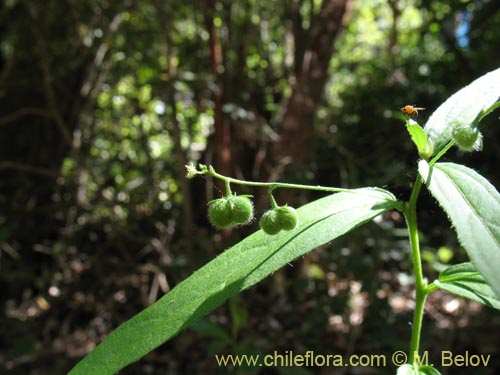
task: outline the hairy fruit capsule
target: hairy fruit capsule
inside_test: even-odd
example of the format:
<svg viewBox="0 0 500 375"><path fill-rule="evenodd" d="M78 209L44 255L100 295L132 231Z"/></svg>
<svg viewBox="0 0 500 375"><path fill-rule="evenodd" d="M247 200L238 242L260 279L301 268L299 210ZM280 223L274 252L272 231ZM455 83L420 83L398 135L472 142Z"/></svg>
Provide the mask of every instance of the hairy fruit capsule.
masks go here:
<svg viewBox="0 0 500 375"><path fill-rule="evenodd" d="M479 131L477 127L468 125L458 125L453 128L452 132L452 136L454 141L459 148L463 151L467 151L469 152L474 150L479 151L482 147L482 135Z"/></svg>
<svg viewBox="0 0 500 375"><path fill-rule="evenodd" d="M253 217L253 203L248 197L231 195L231 196L220 198L209 202L208 216L210 221L215 228L220 229L231 226L247 224Z"/></svg>
<svg viewBox="0 0 500 375"><path fill-rule="evenodd" d="M253 204L251 200L247 197L241 196L231 196L227 198L228 204L229 204L231 209L231 216L232 224L237 225L243 225L248 223L253 217Z"/></svg>
<svg viewBox="0 0 500 375"><path fill-rule="evenodd" d="M298 220L298 217L296 211L293 207L286 206L282 206L275 209L277 211L278 217L278 221L279 221L281 225L281 229L286 230L291 230L295 228L297 224Z"/></svg>
<svg viewBox="0 0 500 375"><path fill-rule="evenodd" d="M227 227L231 225L231 208L228 202L227 198L221 198L209 202L208 216L211 223L215 228L220 229Z"/></svg>
<svg viewBox="0 0 500 375"><path fill-rule="evenodd" d="M266 233L270 235L272 235L276 234L282 229L280 224L278 221L278 215L275 209L271 209L271 210L266 211L263 215L260 221L260 226L262 230Z"/></svg>
<svg viewBox="0 0 500 375"><path fill-rule="evenodd" d="M298 217L296 211L293 207L286 206L282 206L271 209L264 213L260 221L260 226L262 230L268 234L272 235L276 234L282 230L290 231L296 227L298 221Z"/></svg>

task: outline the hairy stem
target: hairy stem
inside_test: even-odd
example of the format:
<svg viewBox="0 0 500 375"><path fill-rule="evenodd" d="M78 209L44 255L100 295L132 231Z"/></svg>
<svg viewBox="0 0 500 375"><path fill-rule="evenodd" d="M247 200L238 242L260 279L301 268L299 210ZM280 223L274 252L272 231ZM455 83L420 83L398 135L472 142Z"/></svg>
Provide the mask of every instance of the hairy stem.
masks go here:
<svg viewBox="0 0 500 375"><path fill-rule="evenodd" d="M356 189L348 189L344 188L328 187L317 185L310 185L296 184L276 182L258 182L241 180L225 176L218 173L211 167L198 172L200 174L208 174L215 178L225 181L226 185L230 184L241 185L256 187L268 188L271 193L274 190L279 188L298 189L315 191L334 192L332 193L341 192L357 193L363 195L371 195L365 190L359 191Z"/></svg>
<svg viewBox="0 0 500 375"><path fill-rule="evenodd" d="M226 196L228 196L229 197L232 193L230 185L230 181L226 180L225 180Z"/></svg>
<svg viewBox="0 0 500 375"><path fill-rule="evenodd" d="M278 204L277 204L275 199L272 193L274 189L275 188L271 187L268 190L268 195L270 200L271 206L273 209L278 207Z"/></svg>
<svg viewBox="0 0 500 375"><path fill-rule="evenodd" d="M448 150L455 144L453 140L446 145L446 146L442 148L439 152L429 163L430 166L433 166Z"/></svg>
<svg viewBox="0 0 500 375"><path fill-rule="evenodd" d="M416 302L413 319L411 340L409 358L411 364L419 361L418 357L421 331L424 312L425 303L428 292L426 288L426 282L423 276L422 266L419 242L418 230L416 216L416 205L418 197L422 184L422 179L418 178L413 188L409 202L406 204L404 212L409 233L412 254L412 259L415 278L416 296Z"/></svg>
<svg viewBox="0 0 500 375"><path fill-rule="evenodd" d="M415 278L415 287L416 291L415 302L415 308L413 317L412 330L409 358L411 364L416 365L420 364L419 353L420 339L426 299L428 294L434 290L432 287L428 287L423 275L418 231L416 211L416 206L418 198L422 185L422 180L419 176L413 187L409 202L405 206L404 213L409 233L412 256L413 267ZM429 163L430 166L434 165L454 144L453 139L443 148L436 155Z"/></svg>

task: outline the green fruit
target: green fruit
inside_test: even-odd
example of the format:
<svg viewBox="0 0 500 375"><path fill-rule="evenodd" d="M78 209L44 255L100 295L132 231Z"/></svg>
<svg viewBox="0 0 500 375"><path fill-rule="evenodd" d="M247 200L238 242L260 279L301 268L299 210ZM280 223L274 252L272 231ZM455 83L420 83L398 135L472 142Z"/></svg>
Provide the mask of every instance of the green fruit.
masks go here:
<svg viewBox="0 0 500 375"><path fill-rule="evenodd" d="M477 127L469 125L456 125L452 131L452 136L454 141L459 148L464 151L468 151L479 150L482 145L482 136Z"/></svg>
<svg viewBox="0 0 500 375"><path fill-rule="evenodd" d="M280 223L281 229L286 230L291 230L295 228L297 226L298 218L296 211L293 207L285 206L281 207L279 207L275 209L277 213L278 217L278 222Z"/></svg>
<svg viewBox="0 0 500 375"><path fill-rule="evenodd" d="M248 223L253 217L253 206L252 202L248 197L232 195L231 196L217 199L210 202L209 205L208 216L210 221L215 228L220 229L236 225L242 225Z"/></svg>
<svg viewBox="0 0 500 375"><path fill-rule="evenodd" d="M229 203L231 210L231 223L235 225L243 225L248 223L253 217L253 204L251 200L247 197L241 196L231 196L227 198L228 205Z"/></svg>
<svg viewBox="0 0 500 375"><path fill-rule="evenodd" d="M260 221L260 226L262 230L266 233L270 235L274 235L276 234L282 229L280 224L278 221L278 214L275 209L271 209L271 210L266 211L263 215Z"/></svg>
<svg viewBox="0 0 500 375"><path fill-rule="evenodd" d="M215 228L220 229L230 226L232 223L231 206L229 203L227 198L221 198L209 202L208 216L210 221Z"/></svg>
<svg viewBox="0 0 500 375"><path fill-rule="evenodd" d="M268 234L272 235L276 234L282 230L286 230L286 231L294 229L296 226L298 221L298 217L295 209L291 207L285 206L277 207L266 212L264 214L261 219L260 224L262 230Z"/></svg>

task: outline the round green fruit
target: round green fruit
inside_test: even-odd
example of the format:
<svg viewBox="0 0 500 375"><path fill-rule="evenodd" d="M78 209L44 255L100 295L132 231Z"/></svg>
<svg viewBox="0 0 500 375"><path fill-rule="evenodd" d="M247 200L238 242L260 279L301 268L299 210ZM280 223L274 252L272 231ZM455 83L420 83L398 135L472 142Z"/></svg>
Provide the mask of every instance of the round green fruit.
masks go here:
<svg viewBox="0 0 500 375"><path fill-rule="evenodd" d="M278 214L275 209L271 209L271 210L266 211L263 215L260 221L260 226L262 230L266 233L270 235L274 235L276 234L282 229L280 224L278 221Z"/></svg>
<svg viewBox="0 0 500 375"><path fill-rule="evenodd" d="M452 132L452 136L454 141L459 148L464 151L471 151L480 149L481 140L482 136L477 127L472 126L468 125L458 125L453 128Z"/></svg>
<svg viewBox="0 0 500 375"><path fill-rule="evenodd" d="M293 207L283 206L271 209L264 213L260 221L260 225L263 231L268 234L272 235L276 234L282 230L288 231L293 229L297 226L298 218L296 211Z"/></svg>
<svg viewBox="0 0 500 375"><path fill-rule="evenodd" d="M209 220L215 228L220 229L230 226L232 222L231 207L229 203L227 198L221 198L209 202L209 206L208 213Z"/></svg>
<svg viewBox="0 0 500 375"><path fill-rule="evenodd" d="M232 195L230 196L221 198L211 201L209 204L208 216L210 221L215 228L220 229L236 225L242 225L248 223L253 217L253 204L249 197Z"/></svg>
<svg viewBox="0 0 500 375"><path fill-rule="evenodd" d="M239 225L243 225L248 223L253 217L253 204L251 200L247 197L241 196L231 196L226 199L231 209L231 220L232 224Z"/></svg>
<svg viewBox="0 0 500 375"><path fill-rule="evenodd" d="M298 218L296 211L293 207L286 206L282 206L275 209L277 213L277 221L280 223L281 229L289 231L293 229L297 226Z"/></svg>

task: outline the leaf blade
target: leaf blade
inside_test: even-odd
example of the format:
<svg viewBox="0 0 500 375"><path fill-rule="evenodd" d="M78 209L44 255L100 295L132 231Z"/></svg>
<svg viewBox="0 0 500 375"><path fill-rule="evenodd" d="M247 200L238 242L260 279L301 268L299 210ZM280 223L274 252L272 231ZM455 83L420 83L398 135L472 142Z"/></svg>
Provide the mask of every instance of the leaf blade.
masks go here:
<svg viewBox="0 0 500 375"><path fill-rule="evenodd" d="M500 97L500 69L496 69L480 77L467 86L458 91L450 97L431 115L424 128L430 140L434 145L434 152L437 153L452 139L452 129L456 126L469 126L476 125L484 116L484 115Z"/></svg>
<svg viewBox="0 0 500 375"><path fill-rule="evenodd" d="M415 146L416 146L420 156L426 159L432 154L432 150L428 147L428 142L427 135L422 127L418 123L411 119L406 122L406 127Z"/></svg>
<svg viewBox="0 0 500 375"><path fill-rule="evenodd" d="M460 242L467 252L474 265L497 295L500 296L500 244L500 195L493 186L483 177L471 169L464 166L452 163L437 163L431 168L426 161L419 161L419 172L431 193L446 212L455 228Z"/></svg>
<svg viewBox="0 0 500 375"><path fill-rule="evenodd" d="M467 262L448 267L440 273L438 279L434 281L434 285L453 294L466 298L496 309L500 309L500 300L495 294L484 278L477 270L472 263Z"/></svg>
<svg viewBox="0 0 500 375"><path fill-rule="evenodd" d="M394 196L383 189L368 188L342 193L338 193L315 201L297 210L301 223L296 229L274 236L267 235L262 231L258 231L223 253L186 279L158 301L120 326L71 370L70 375L112 374L141 357L175 335L194 321L222 303L231 296L249 287L297 257L344 234L380 214L399 205Z"/></svg>

